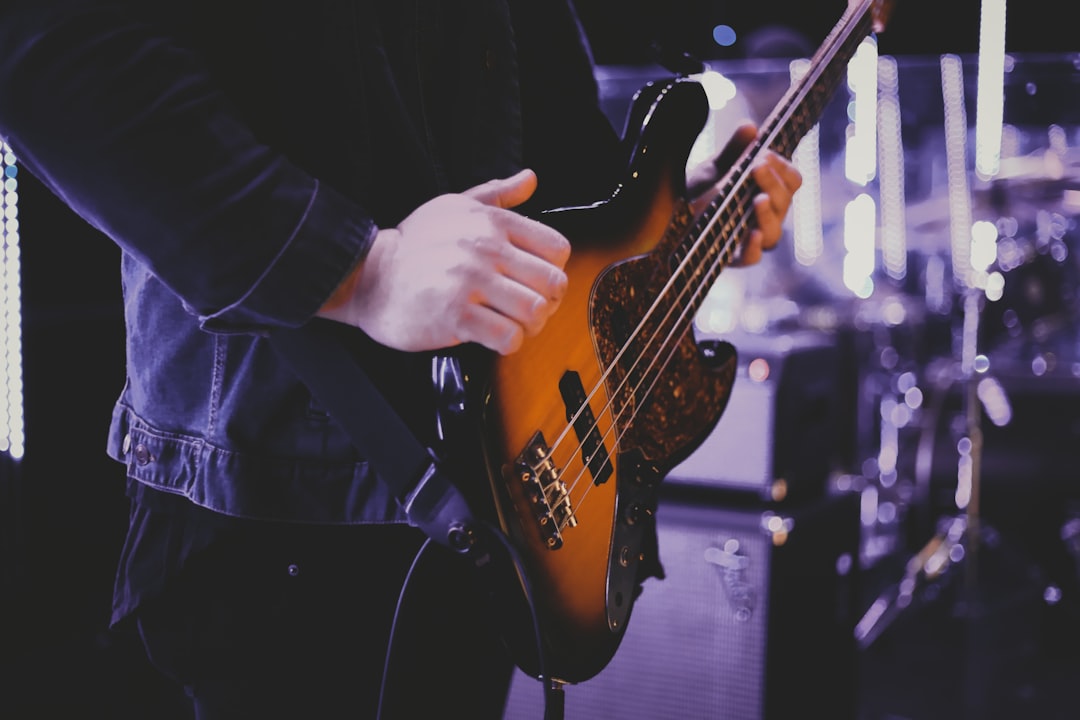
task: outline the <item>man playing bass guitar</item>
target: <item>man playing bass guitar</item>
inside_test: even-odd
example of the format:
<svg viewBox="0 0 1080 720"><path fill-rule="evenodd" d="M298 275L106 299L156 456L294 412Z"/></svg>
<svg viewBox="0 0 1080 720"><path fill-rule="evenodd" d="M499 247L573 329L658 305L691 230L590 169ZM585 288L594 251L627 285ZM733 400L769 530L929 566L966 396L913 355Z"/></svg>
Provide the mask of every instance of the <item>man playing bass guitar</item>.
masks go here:
<svg viewBox="0 0 1080 720"><path fill-rule="evenodd" d="M329 324L419 439L433 445L432 355L466 345L495 356L496 437L501 423L552 410L514 397L542 364L607 343L636 343L637 332L668 333L660 318L640 319L604 338L565 312L594 306L604 323L615 322L634 270L620 262L649 251L673 216L688 211L683 145L687 121L677 112L658 112L648 134L621 141L600 110L590 53L569 0L308 1L242 0L8 0L0 5L0 134L28 172L121 249L128 373L113 413L106 451L126 469L131 525L119 562L111 625L137 628L150 661L190 697L196 718L425 717L432 705L469 718L500 718L514 659L452 557L437 547L417 556L425 540L379 480L379 473L267 343L267 332L314 322ZM801 176L781 153L764 152L746 169L756 186L729 260L750 264L775 245ZM574 393L593 394L593 379L562 370L544 391L559 414L574 406L569 439L578 431L594 451L581 464L600 495L616 485L594 453L632 451L647 428L624 419L608 422L624 439L592 431ZM667 377L616 363L620 381L665 385ZM580 521L578 537L612 544L604 529ZM557 451L559 438L546 437L510 453ZM604 651L564 674L586 676L603 664ZM750 127L737 133L727 163L755 136ZM544 544L579 541L561 529ZM650 194L664 202L605 202ZM640 397L609 397L627 412ZM649 162L634 166L648 140Z"/></svg>

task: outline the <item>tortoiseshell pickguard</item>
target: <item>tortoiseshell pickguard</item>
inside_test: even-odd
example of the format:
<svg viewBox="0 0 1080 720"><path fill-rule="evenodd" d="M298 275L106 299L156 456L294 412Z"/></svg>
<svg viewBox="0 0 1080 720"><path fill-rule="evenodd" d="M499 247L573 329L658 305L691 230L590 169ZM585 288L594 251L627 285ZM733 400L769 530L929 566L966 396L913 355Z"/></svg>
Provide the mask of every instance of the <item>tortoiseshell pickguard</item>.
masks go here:
<svg viewBox="0 0 1080 720"><path fill-rule="evenodd" d="M667 312L683 313L665 300L657 304L660 311L645 317L672 274L667 261L693 219L685 202L678 203L674 219L653 253L612 265L597 281L591 300L590 320L601 363L614 369L606 384L615 408L622 449L639 448L648 459L666 471L686 457L707 437L726 407L735 375L736 361L734 353L717 363L704 364L694 337L691 321L683 320L669 342L664 341L674 325ZM670 361L658 372L650 369L670 355ZM641 332L634 332L641 322Z"/></svg>

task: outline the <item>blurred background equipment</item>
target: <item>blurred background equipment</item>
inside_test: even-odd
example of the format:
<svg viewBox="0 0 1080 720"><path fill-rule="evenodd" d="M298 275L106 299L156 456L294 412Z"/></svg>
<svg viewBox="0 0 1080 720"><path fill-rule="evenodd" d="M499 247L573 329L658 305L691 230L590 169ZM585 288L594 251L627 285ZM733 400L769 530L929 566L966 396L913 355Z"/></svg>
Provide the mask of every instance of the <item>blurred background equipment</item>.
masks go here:
<svg viewBox="0 0 1080 720"><path fill-rule="evenodd" d="M670 494L658 510L659 543L666 576L662 582L647 581L618 654L598 676L566 690L566 718L674 718L697 720L761 718L765 720L800 717L809 706L826 718L856 718L858 698L855 644L850 631L857 608L855 560L858 544L858 503L854 494L839 495L798 506L786 512L727 505L698 494ZM543 716L543 699L537 682L520 672L516 673L505 720L537 720Z"/></svg>
<svg viewBox="0 0 1080 720"><path fill-rule="evenodd" d="M825 334L810 331L784 335L726 335L725 340L734 343L739 353L737 376L726 411L704 444L668 474L667 483L696 485L737 495L745 494L763 501L804 502L823 498L840 448L836 448L841 410L838 375L840 352ZM712 340L704 337L699 340L707 355Z"/></svg>
<svg viewBox="0 0 1080 720"><path fill-rule="evenodd" d="M980 53L898 57L881 52L893 31L868 40L850 65L847 87L794 153L805 180L789 219L789 238L759 266L722 274L696 319L700 344L727 339L740 351L739 373L728 410L704 444L666 478L673 492L704 493L698 503L732 512L794 512L826 497L857 496L859 545L854 560L861 594L849 630L858 647L859 717L1056 717L1070 678L1080 666L1080 585L1077 567L1080 440L1080 361L1077 224L1080 202L1080 72L1074 54L1005 54L1003 2L985 2L980 9ZM713 104L710 125L690 160L708 158L741 119L762 120L801 70L807 44L800 32L769 27L743 45L765 56L709 60L700 76ZM600 83L616 123L633 91L665 70L636 65L604 67ZM610 672L628 684L631 673L615 665ZM912 694L937 698L919 704Z"/></svg>

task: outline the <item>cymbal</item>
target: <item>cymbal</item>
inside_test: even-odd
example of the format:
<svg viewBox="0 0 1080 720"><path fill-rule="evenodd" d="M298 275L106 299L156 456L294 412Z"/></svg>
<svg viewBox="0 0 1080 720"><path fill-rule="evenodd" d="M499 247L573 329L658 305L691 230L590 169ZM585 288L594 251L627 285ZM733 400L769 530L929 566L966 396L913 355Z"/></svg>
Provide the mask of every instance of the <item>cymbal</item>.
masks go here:
<svg viewBox="0 0 1080 720"><path fill-rule="evenodd" d="M993 220L1006 216L1014 217L1021 222L1035 222L1040 210L1068 216L1080 214L1080 176L1055 178L1016 175L1008 178L996 178L973 187L970 192L972 221ZM958 211L948 193L943 191L917 203L910 203L906 209L906 227L909 246L919 249L947 249L950 243L950 225L954 213Z"/></svg>
<svg viewBox="0 0 1080 720"><path fill-rule="evenodd" d="M1046 149L1038 152L1020 156L1005 157L1000 160L999 170L992 180L1002 181L1039 182L1037 181L1072 180L1080 182L1080 153L1076 150L1067 150L1063 152Z"/></svg>

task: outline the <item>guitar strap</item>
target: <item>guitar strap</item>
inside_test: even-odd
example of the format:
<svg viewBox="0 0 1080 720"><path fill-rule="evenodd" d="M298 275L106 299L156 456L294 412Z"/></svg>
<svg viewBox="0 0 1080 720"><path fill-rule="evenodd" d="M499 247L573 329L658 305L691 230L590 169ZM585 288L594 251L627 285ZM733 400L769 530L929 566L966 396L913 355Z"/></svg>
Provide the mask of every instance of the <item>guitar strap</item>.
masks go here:
<svg viewBox="0 0 1080 720"><path fill-rule="evenodd" d="M345 430L353 443L371 463L378 477L386 484L405 512L409 523L421 529L433 540L457 552L475 557L487 555L481 546L481 528L461 492L438 466L438 457L420 442L331 330L331 321L317 319L297 328L276 328L267 335L272 345L328 412Z"/></svg>

